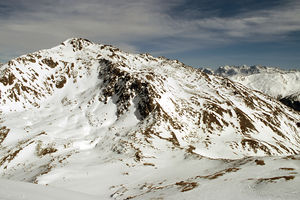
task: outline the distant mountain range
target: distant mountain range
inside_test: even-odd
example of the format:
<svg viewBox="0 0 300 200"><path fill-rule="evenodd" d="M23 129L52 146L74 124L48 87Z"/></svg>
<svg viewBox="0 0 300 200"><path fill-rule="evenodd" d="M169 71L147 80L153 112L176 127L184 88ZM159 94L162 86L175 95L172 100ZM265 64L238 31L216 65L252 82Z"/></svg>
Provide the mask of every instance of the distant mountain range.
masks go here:
<svg viewBox="0 0 300 200"><path fill-rule="evenodd" d="M300 111L300 71L296 70L285 70L277 68L272 67L258 66L223 66L215 70L207 69L202 69L205 73L213 74L229 78L234 81L242 84L252 89L260 91L275 98L279 100L283 103L296 110L296 111Z"/></svg>
<svg viewBox="0 0 300 200"><path fill-rule="evenodd" d="M286 72L274 69L256 67L244 68L227 67L211 74L185 65L181 62L160 57L156 58L148 54L129 54L109 45L96 44L82 38L72 38L55 47L21 56L3 65L0 70L0 173L2 178L48 185L96 196L101 199L198 199L199 195L206 195L208 199L218 199L226 194L230 198L256 199L260 197L262 188L269 188L263 196L280 195L276 188L280 187L282 191L291 195L282 195L286 198L298 197L300 183L299 179L300 125L300 114L271 97L294 95L298 72ZM265 79L260 93L254 86L258 85L258 78L251 77L260 74ZM290 91L278 88L272 93L267 93L269 85L275 83ZM19 188L28 187L32 191L43 189L17 183ZM14 192L10 186L3 195L8 198ZM14 184L0 180L0 185ZM274 83L268 79L274 77ZM30 195L24 191L23 196ZM287 187L290 183L295 186ZM227 192L231 190L237 193Z"/></svg>

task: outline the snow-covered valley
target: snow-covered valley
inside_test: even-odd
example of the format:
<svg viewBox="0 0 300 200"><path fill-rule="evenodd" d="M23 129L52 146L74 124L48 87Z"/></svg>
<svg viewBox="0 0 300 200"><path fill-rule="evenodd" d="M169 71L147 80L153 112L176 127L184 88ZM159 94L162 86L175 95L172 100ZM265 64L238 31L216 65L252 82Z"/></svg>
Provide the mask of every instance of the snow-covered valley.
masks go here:
<svg viewBox="0 0 300 200"><path fill-rule="evenodd" d="M300 115L273 98L222 77L208 74L177 61L145 54L129 54L109 45L99 45L80 38L72 38L54 48L25 55L10 61L1 67L0 80L0 167L0 199L53 199L207 199L299 199L300 145Z"/></svg>

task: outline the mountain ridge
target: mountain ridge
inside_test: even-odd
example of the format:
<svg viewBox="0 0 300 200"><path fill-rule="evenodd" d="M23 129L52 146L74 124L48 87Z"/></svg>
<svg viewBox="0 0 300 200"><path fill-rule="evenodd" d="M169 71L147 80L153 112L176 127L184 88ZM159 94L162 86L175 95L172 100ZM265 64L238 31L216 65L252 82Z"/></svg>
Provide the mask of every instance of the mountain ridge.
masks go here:
<svg viewBox="0 0 300 200"><path fill-rule="evenodd" d="M154 191L178 189L183 192L199 187L200 180L213 180L220 176L237 172L242 165L256 166L256 158L268 156L281 156L285 159L298 159L300 148L299 128L297 124L300 120L299 115L274 99L223 77L206 74L199 69L195 69L175 60L169 60L162 57L156 58L148 54L129 54L109 45L98 45L80 38L72 38L51 49L44 50L16 58L5 65L0 75L1 107L0 174L5 178L43 184L51 184L92 194L97 193L110 194L112 198L122 199L124 194L128 197L142 198L149 193L142 192L147 187ZM184 171L187 166L192 167L194 164L203 170L200 176L196 168L183 176L171 175L171 169ZM155 189L146 184L145 172L158 175L153 182ZM94 176L106 179L102 188L90 184L96 181ZM159 178L163 174L169 174L168 181ZM85 182L88 186L82 187L81 179L90 180ZM137 180L137 184L126 184L131 180ZM161 182L166 183L165 187L159 188ZM211 169L200 166L216 166ZM259 183L259 179L253 179L255 184ZM107 178L105 172L114 179Z"/></svg>
<svg viewBox="0 0 300 200"><path fill-rule="evenodd" d="M218 75L221 76L226 77L236 82L238 82L252 89L257 90L273 97L277 99L283 103L296 111L300 111L299 105L300 101L300 70L286 70L278 68L262 66L243 66L226 66L220 67L215 70L207 69L202 69L205 73Z"/></svg>
<svg viewBox="0 0 300 200"><path fill-rule="evenodd" d="M44 51L46 55L40 54L30 54L9 62L4 70L5 75L0 78L2 85L8 89L1 90L2 98L2 112L8 112L5 105L11 108L12 103L16 109L16 103L24 107L19 106L20 111L35 107L40 107L41 102L53 96L59 97L69 87L78 90L84 84L93 88L93 81L89 81L90 85L85 82L93 79L98 85L102 84L98 100L106 104L108 99L115 98L112 103L117 105L116 117L118 118L126 112L132 104L136 107L139 120L143 120L153 111L158 114L157 119L165 118L166 122L180 135L179 130L185 132L188 126L199 126L205 132L224 131L224 127L230 127L243 134L250 132L255 132L261 129L253 125L257 122L269 126L270 130L282 138L286 131L282 134L278 128L280 120L276 118L285 108L268 97L261 96L258 92L253 92L224 78L217 78L207 75L199 70L186 66L182 63L161 58L155 58L147 54L139 54L133 55L125 53L114 47L102 45L98 46L86 40L76 38L68 40L57 47ZM258 115L265 112L271 111L275 121L269 117L266 121ZM188 117L193 123L182 125L182 117ZM176 82L183 77L190 77L189 81L180 83ZM189 104L201 110L200 114L189 108ZM30 73L19 70L21 63L25 66ZM82 60L81 55L86 48L87 57ZM193 80L198 83L202 88L192 84ZM173 133L169 140L182 137L175 137ZM9 66L14 72L6 72ZM224 115L232 122L224 121ZM292 120L289 113L286 118ZM199 115L199 120L193 117ZM160 74L156 73L161 67ZM254 111L265 108L261 111ZM263 114L267 117L271 115ZM234 122L237 117L238 121ZM185 98L189 98L188 102Z"/></svg>

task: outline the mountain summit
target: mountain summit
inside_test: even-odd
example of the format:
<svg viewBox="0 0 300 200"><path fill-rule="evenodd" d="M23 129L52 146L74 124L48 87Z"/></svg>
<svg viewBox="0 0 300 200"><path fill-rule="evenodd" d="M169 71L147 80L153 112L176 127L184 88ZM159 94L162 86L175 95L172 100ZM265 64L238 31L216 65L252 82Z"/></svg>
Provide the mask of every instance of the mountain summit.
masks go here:
<svg viewBox="0 0 300 200"><path fill-rule="evenodd" d="M92 171L101 165L103 170L120 164L139 170L141 162L143 167L165 166L168 159L174 159L169 155L182 155L208 159L245 159L251 156L289 156L299 154L300 150L299 122L300 116L276 100L259 92L245 87L226 78L208 74L188 66L176 60L169 60L162 57L156 58L148 54L129 54L109 45L100 45L81 38L72 38L51 49L43 50L16 58L1 67L0 78L1 132L0 169L1 177L47 184L54 183L61 185L64 177L70 177L70 186L79 180L82 174L75 178L70 174L77 173L83 167ZM173 186L190 189L198 184L179 182ZM125 191L113 194L117 196L127 192ZM137 173L143 173L143 168Z"/></svg>

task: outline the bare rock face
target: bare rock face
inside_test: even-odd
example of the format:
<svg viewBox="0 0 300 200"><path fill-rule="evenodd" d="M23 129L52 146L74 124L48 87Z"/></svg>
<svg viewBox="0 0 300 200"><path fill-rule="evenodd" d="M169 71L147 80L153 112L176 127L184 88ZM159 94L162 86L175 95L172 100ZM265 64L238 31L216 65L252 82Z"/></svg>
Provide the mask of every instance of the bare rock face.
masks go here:
<svg viewBox="0 0 300 200"><path fill-rule="evenodd" d="M280 99L280 103L281 102L290 107L296 111L300 112L300 92L298 92L293 94L292 94Z"/></svg>
<svg viewBox="0 0 300 200"><path fill-rule="evenodd" d="M110 156L132 156L135 162L140 162L152 153L154 157L162 151L178 149L192 155L211 158L234 159L252 156L279 156L294 155L300 153L300 116L269 96L245 87L226 78L208 74L177 61L164 58L156 58L148 54L129 54L109 45L98 45L87 40L75 38L68 40L56 47L26 55L13 60L1 67L0 78L0 108L1 112L0 141L1 145L0 158L1 173L14 175L14 170L21 169L18 162L23 151L32 152L26 155L33 158L23 164L30 169L35 168L28 180L37 181L74 155L88 150L105 152ZM184 182L179 182L179 186L186 187ZM17 126L12 120L18 121Z"/></svg>

